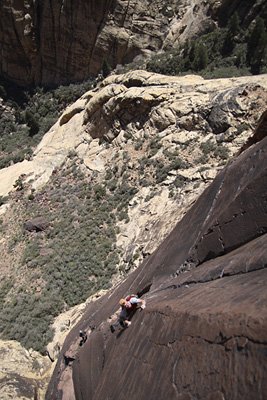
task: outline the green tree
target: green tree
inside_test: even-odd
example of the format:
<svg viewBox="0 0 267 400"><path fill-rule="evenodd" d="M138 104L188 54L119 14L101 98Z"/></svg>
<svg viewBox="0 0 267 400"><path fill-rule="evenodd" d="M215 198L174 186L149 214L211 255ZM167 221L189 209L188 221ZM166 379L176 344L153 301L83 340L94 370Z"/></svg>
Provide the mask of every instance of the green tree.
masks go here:
<svg viewBox="0 0 267 400"><path fill-rule="evenodd" d="M27 110L25 113L25 121L30 129L29 134L31 137L38 133L39 129L39 125L33 114L29 111Z"/></svg>
<svg viewBox="0 0 267 400"><path fill-rule="evenodd" d="M200 42L194 47L195 49L195 53L193 63L192 61L192 66L195 71L199 71L204 69L207 67L208 61L208 56L206 47Z"/></svg>
<svg viewBox="0 0 267 400"><path fill-rule="evenodd" d="M240 31L240 21L237 13L235 12L230 19L227 25L227 31L223 44L222 51L222 55L225 56L230 55L233 51L235 47L235 43L236 37Z"/></svg>
<svg viewBox="0 0 267 400"><path fill-rule="evenodd" d="M109 75L111 71L111 67L110 66L106 60L105 58L102 65L102 74L105 79L108 75Z"/></svg>
<svg viewBox="0 0 267 400"><path fill-rule="evenodd" d="M253 74L260 74L262 67L266 61L267 39L267 35L266 30L263 19L259 17L256 22L255 26L250 35L248 39L247 52L247 61L250 67Z"/></svg>
<svg viewBox="0 0 267 400"><path fill-rule="evenodd" d="M195 58L196 54L196 42L194 41L192 41L190 45L190 48L188 52L188 57L190 64L191 66Z"/></svg>
<svg viewBox="0 0 267 400"><path fill-rule="evenodd" d="M239 32L240 34L240 20L238 15L237 12L235 12L230 19L227 26L228 27L228 31L234 36L236 36Z"/></svg>
<svg viewBox="0 0 267 400"><path fill-rule="evenodd" d="M0 97L3 97L1 98L6 99L7 95L6 91L4 87L5 86L0 85Z"/></svg>

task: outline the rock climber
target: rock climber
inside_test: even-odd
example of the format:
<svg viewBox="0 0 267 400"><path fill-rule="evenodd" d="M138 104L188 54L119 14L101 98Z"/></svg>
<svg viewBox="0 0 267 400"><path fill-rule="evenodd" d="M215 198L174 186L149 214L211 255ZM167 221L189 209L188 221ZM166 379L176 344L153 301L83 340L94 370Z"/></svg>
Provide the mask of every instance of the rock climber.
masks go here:
<svg viewBox="0 0 267 400"><path fill-rule="evenodd" d="M86 331L84 331L80 330L79 333L79 335L81 339L79 345L81 346L85 343L87 339L87 335Z"/></svg>
<svg viewBox="0 0 267 400"><path fill-rule="evenodd" d="M125 298L120 299L119 304L121 306L121 310L117 322L111 325L110 329L112 333L116 330L116 328L120 326L122 329L129 327L131 323L131 321L129 320L137 308L139 308L144 309L146 305L145 301L141 299L139 299L137 295L131 294L133 295L129 295Z"/></svg>

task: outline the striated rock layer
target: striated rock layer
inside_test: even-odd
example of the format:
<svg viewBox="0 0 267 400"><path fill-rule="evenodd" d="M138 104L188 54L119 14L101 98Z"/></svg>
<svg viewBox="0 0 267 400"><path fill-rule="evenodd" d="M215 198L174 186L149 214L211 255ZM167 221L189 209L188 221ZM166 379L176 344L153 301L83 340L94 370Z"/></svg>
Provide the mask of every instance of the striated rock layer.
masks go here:
<svg viewBox="0 0 267 400"><path fill-rule="evenodd" d="M116 289L93 304L89 305L81 321L70 333L65 343L46 396L47 399L129 399L133 400L162 399L217 399L265 399L267 391L267 310L266 306L267 254L267 138L266 133L264 138L244 151L218 174L212 183L155 252ZM118 299L130 292L137 292L147 300L146 310L135 313L130 328L120 333L111 335L109 326L118 308ZM86 343L79 348L78 329L87 329L90 334Z"/></svg>

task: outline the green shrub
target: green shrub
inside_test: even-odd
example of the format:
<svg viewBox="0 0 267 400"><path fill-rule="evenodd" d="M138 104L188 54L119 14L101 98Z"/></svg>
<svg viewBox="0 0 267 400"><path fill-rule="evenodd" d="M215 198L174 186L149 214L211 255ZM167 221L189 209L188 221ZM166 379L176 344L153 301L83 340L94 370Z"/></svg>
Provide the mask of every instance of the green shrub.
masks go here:
<svg viewBox="0 0 267 400"><path fill-rule="evenodd" d="M215 157L219 158L223 160L225 160L229 158L229 152L228 148L222 145L219 145L214 151L213 153Z"/></svg>
<svg viewBox="0 0 267 400"><path fill-rule="evenodd" d="M208 55L207 50L203 43L199 42L194 48L194 57L192 62L192 66L194 71L199 71L203 70L207 67L208 63Z"/></svg>
<svg viewBox="0 0 267 400"><path fill-rule="evenodd" d="M150 71L170 75L182 75L189 72L197 72L207 78L214 78L247 75L250 67L252 74L267 71L267 37L266 28L262 19L258 18L256 24L247 35L240 25L240 19L238 14L234 13L223 24L212 31L201 35L190 42L186 42L178 48L173 48L164 52L154 54L147 63L146 68Z"/></svg>
<svg viewBox="0 0 267 400"><path fill-rule="evenodd" d="M251 127L246 123L243 123L239 125L236 130L237 131L237 135L241 134L242 132L247 130Z"/></svg>
<svg viewBox="0 0 267 400"><path fill-rule="evenodd" d="M39 129L39 125L36 119L32 113L30 111L26 110L25 115L25 121L27 124L29 128L29 135L32 136L36 135L38 133Z"/></svg>
<svg viewBox="0 0 267 400"><path fill-rule="evenodd" d="M17 189L16 190L20 191L24 189L24 185L23 178L20 176L15 182L13 186L15 186L13 187Z"/></svg>
<svg viewBox="0 0 267 400"><path fill-rule="evenodd" d="M22 262L23 264L27 263L26 264L30 261L36 258L39 254L40 248L39 244L38 239L35 238L29 242L24 251Z"/></svg>
<svg viewBox="0 0 267 400"><path fill-rule="evenodd" d="M39 142L43 136L57 120L60 114L68 105L76 100L87 91L93 87L94 83L91 79L87 81L79 84L73 84L66 86L61 86L57 89L47 90L43 88L36 88L34 91L28 92L20 88L10 90L8 85L5 83L6 87L2 86L5 93L4 100L8 107L0 119L0 149L1 153L0 160L0 168L3 168L13 163L19 162L30 157L33 149Z"/></svg>
<svg viewBox="0 0 267 400"><path fill-rule="evenodd" d="M57 293L54 294L49 291L46 291L40 295L35 295L22 290L14 301L5 301L0 313L1 336L7 339L20 341L23 346L27 348L32 348L40 352L44 351L44 347L52 338L53 333L50 327L53 317L57 315L62 307L60 303L60 298L58 298Z"/></svg>
<svg viewBox="0 0 267 400"><path fill-rule="evenodd" d="M184 176L178 175L177 175L174 182L173 181L173 185L177 188L179 188L183 187L187 180Z"/></svg>
<svg viewBox="0 0 267 400"><path fill-rule="evenodd" d="M136 151L142 149L143 145L143 140L142 139L138 139L136 142L134 147Z"/></svg>
<svg viewBox="0 0 267 400"><path fill-rule="evenodd" d="M200 148L205 156L206 155L207 155L214 152L215 151L217 146L216 143L215 143L210 140L209 140L205 142L203 142L200 144Z"/></svg>
<svg viewBox="0 0 267 400"><path fill-rule="evenodd" d="M4 305L6 296L12 288L12 287L14 283L12 279L8 278L3 278L0 285L0 309L2 309Z"/></svg>
<svg viewBox="0 0 267 400"><path fill-rule="evenodd" d="M102 65L102 74L105 79L110 73L112 69L110 65L109 64L105 58Z"/></svg>
<svg viewBox="0 0 267 400"><path fill-rule="evenodd" d="M98 200L104 197L106 193L106 190L104 186L100 185L96 185L94 188L95 194L95 198Z"/></svg>

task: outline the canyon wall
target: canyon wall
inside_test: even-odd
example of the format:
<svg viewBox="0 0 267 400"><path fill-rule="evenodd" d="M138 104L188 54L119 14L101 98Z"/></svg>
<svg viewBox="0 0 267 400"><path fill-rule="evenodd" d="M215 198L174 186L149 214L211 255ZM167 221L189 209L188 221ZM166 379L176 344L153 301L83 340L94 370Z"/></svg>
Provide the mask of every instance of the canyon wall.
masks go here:
<svg viewBox="0 0 267 400"><path fill-rule="evenodd" d="M54 85L84 80L101 72L104 61L113 69L117 65L131 62L138 55L147 55L164 47L173 45L181 36L183 40L202 31L209 29L210 14L213 3L198 0L192 5L190 1L186 0L164 2L160 0L153 1L147 0L107 0L84 2L80 0L55 1L43 0L3 0L0 5L0 44L1 48L0 63L0 76L22 86L33 85Z"/></svg>

